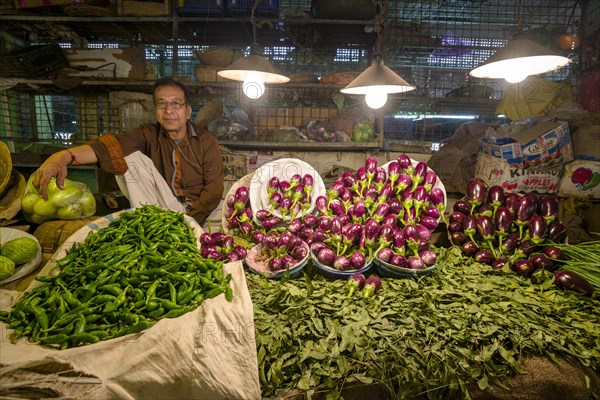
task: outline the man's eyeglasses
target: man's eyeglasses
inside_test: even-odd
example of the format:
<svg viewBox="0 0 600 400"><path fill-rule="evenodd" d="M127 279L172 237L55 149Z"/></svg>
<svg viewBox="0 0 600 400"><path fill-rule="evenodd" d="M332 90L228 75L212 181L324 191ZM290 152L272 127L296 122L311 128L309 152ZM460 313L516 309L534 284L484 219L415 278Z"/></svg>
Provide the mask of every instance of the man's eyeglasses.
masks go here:
<svg viewBox="0 0 600 400"><path fill-rule="evenodd" d="M167 102L162 101L155 103L155 108L160 110L164 110L165 109L170 105L172 109L180 109L186 105L188 103L184 102L177 102L175 101L171 102Z"/></svg>

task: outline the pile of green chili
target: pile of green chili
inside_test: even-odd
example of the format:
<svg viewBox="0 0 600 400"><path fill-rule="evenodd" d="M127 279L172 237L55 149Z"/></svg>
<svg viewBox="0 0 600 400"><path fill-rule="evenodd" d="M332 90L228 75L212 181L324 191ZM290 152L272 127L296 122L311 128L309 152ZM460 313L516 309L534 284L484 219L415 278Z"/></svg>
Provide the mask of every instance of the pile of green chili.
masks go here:
<svg viewBox="0 0 600 400"><path fill-rule="evenodd" d="M387 389L390 398L422 398L425 393L428 399L469 398L468 385L475 382L482 390L492 385L504 387L503 379L523 371L521 358L528 356L564 357L596 371L600 370L600 299L558 289L551 279L538 285L512 273L499 271L465 258L455 249L439 249L439 267L433 275L416 279L382 279L382 287L373 298L365 299L360 295L348 297L344 280L327 281L306 266L304 278L275 281L251 274L246 274L255 311L254 316L261 387L265 399L301 389L309 398L317 392L326 392L329 398L338 398L346 386L354 384L374 384Z"/></svg>
<svg viewBox="0 0 600 400"><path fill-rule="evenodd" d="M232 276L225 276L221 262L203 258L197 246L193 230L185 221L183 214L147 205L129 212L124 212L106 227L90 233L83 242L73 244L65 257L56 260L60 271L57 275L35 277L44 284L24 293L9 312L0 312L0 320L6 322L13 331L10 336L12 343L24 335L33 342L52 347L63 349L142 331L163 318L174 318L195 309L205 300L224 293L229 301L233 295L229 282Z"/></svg>

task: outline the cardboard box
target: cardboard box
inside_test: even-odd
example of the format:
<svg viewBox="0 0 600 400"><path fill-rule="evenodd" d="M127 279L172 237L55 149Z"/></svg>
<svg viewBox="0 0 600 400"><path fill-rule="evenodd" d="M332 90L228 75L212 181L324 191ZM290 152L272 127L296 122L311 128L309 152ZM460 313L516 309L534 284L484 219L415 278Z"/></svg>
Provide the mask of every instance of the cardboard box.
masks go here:
<svg viewBox="0 0 600 400"><path fill-rule="evenodd" d="M587 125L579 126L572 134L572 138L573 150L575 159L596 161L600 161L600 125Z"/></svg>
<svg viewBox="0 0 600 400"><path fill-rule="evenodd" d="M544 169L553 168L568 162L574 159L572 143L567 122L559 122L547 121L542 122L527 130L512 135L510 139L503 139L493 142L489 142L484 139L479 139L481 152L506 160L512 168L527 168Z"/></svg>
<svg viewBox="0 0 600 400"><path fill-rule="evenodd" d="M559 184L558 195L562 197L568 197L573 196L594 199L600 199L600 161L575 160L563 166L565 167Z"/></svg>
<svg viewBox="0 0 600 400"><path fill-rule="evenodd" d="M65 69L69 76L75 77L96 78L125 78L135 80L144 80L145 76L145 54L143 48L127 48L123 49L107 48L100 49L65 49L64 53L72 68Z"/></svg>
<svg viewBox="0 0 600 400"><path fill-rule="evenodd" d="M503 187L506 192L528 192L535 191L539 193L556 193L562 173L562 166L556 166L545 170L527 169L510 165L507 161L490 155L485 153L479 153L473 176L483 179L489 186L496 185Z"/></svg>

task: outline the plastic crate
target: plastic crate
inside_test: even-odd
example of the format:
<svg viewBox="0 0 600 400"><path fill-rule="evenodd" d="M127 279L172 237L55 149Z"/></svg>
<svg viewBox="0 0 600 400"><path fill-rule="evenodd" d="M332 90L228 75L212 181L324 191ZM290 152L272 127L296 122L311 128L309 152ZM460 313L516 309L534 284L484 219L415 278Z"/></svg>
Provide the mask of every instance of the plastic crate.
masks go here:
<svg viewBox="0 0 600 400"><path fill-rule="evenodd" d="M233 16L250 16L256 0L227 0L226 7L228 13ZM255 12L255 16L266 17L277 17L279 10L279 0L261 0Z"/></svg>
<svg viewBox="0 0 600 400"><path fill-rule="evenodd" d="M179 14L184 15L223 15L225 12L225 0L178 0L178 10Z"/></svg>
<svg viewBox="0 0 600 400"><path fill-rule="evenodd" d="M0 76L7 77L16 77L35 78L49 74L58 69L69 66L69 63L62 50L58 44L33 46L0 55Z"/></svg>

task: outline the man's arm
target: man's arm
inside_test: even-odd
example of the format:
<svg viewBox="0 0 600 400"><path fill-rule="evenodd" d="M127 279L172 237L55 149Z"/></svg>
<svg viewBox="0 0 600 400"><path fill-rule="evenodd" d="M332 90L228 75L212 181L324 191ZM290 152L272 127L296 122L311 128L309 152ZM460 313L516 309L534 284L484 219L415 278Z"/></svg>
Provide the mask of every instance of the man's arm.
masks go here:
<svg viewBox="0 0 600 400"><path fill-rule="evenodd" d="M68 149L59 151L53 154L35 171L32 183L44 200L47 200L46 188L53 177L55 177L57 186L61 189L64 189L64 180L67 176L67 165L83 165L94 164L98 161L96 155L89 145L81 145Z"/></svg>

